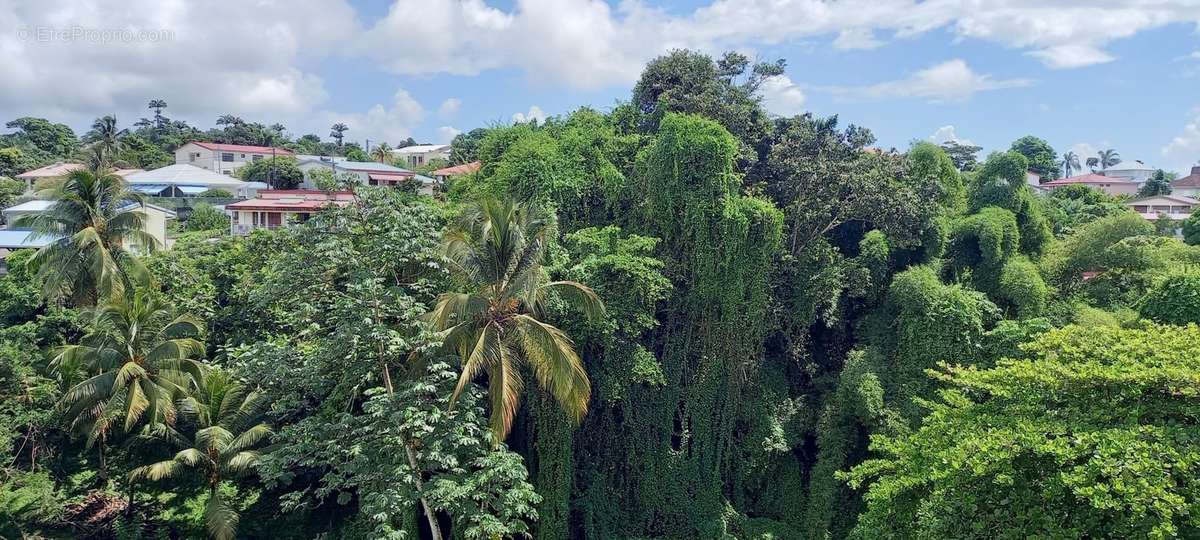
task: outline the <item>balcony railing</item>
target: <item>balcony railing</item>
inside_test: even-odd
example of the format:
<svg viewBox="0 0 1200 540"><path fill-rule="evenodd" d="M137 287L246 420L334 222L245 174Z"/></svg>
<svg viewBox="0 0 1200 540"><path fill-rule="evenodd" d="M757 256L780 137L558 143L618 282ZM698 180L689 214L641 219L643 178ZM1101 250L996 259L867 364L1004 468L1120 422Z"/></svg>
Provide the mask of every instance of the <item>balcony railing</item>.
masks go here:
<svg viewBox="0 0 1200 540"><path fill-rule="evenodd" d="M231 224L231 235L246 235L255 230L262 229L266 229L271 230L280 228L286 226L282 224L261 224L257 225L249 224Z"/></svg>

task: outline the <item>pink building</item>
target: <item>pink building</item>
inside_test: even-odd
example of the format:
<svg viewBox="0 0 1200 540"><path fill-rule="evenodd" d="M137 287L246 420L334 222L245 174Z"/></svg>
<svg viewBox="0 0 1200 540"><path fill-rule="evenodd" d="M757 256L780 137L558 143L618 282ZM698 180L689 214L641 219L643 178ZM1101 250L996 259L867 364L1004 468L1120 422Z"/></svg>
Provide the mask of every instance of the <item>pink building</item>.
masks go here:
<svg viewBox="0 0 1200 540"><path fill-rule="evenodd" d="M300 189L302 190L268 190L260 191L257 198L230 204L225 207L226 213L231 218L230 229L232 235L245 235L256 229L273 229L307 221L315 213L329 206L347 206L353 202L355 195L351 192L332 192Z"/></svg>
<svg viewBox="0 0 1200 540"><path fill-rule="evenodd" d="M1121 177L1109 177L1093 173L1089 173L1062 179L1056 180L1042 184L1042 187L1053 190L1068 185L1084 185L1099 189L1113 196L1125 195L1130 196L1136 195L1139 189L1139 184Z"/></svg>

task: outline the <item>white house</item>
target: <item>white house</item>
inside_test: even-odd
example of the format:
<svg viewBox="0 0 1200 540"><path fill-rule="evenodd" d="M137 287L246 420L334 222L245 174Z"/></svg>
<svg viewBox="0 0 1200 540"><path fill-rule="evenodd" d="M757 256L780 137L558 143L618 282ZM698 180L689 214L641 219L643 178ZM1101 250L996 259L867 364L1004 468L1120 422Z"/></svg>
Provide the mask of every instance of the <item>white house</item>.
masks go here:
<svg viewBox="0 0 1200 540"><path fill-rule="evenodd" d="M1200 197L1200 166L1193 166L1189 175L1176 179L1170 183L1172 195L1194 198Z"/></svg>
<svg viewBox="0 0 1200 540"><path fill-rule="evenodd" d="M412 171L391 165L375 162L368 162L348 161L343 159L319 157L318 159L307 159L300 161L298 167L306 174L302 187L306 189L316 189L317 187L311 177L311 172L315 170L328 170L338 173L348 173L357 176L359 181L363 185L376 185L393 186L412 181L419 182L418 193L425 195L433 195L435 181L431 178L417 174Z"/></svg>
<svg viewBox="0 0 1200 540"><path fill-rule="evenodd" d="M411 167L419 167L437 159L449 161L451 154L451 145L447 144L435 144L433 145L417 145L400 148L393 150L393 153L396 158Z"/></svg>
<svg viewBox="0 0 1200 540"><path fill-rule="evenodd" d="M1140 161L1135 160L1133 161L1119 163L1099 172L1101 175L1112 178L1123 178L1129 181L1137 183L1139 186L1149 180L1155 173L1157 169L1147 165Z"/></svg>
<svg viewBox="0 0 1200 540"><path fill-rule="evenodd" d="M0 237L0 249L17 249L27 247L41 247L52 242L54 238L32 238L32 231L28 228L15 226L16 220L22 217L44 213L54 205L56 201L46 200L33 200L4 209L3 213L8 227ZM171 210L150 204L140 207L133 202L122 207L121 211L132 210L141 212L143 217L143 230L155 238L161 247L167 247L166 226L168 220L176 219L176 213Z"/></svg>
<svg viewBox="0 0 1200 540"><path fill-rule="evenodd" d="M283 148L193 141L183 145L175 150L175 164L187 164L225 175L233 175L234 171L247 163L272 157L294 157L294 152Z"/></svg>
<svg viewBox="0 0 1200 540"><path fill-rule="evenodd" d="M211 189L218 188L228 191L235 196L245 198L253 197L260 190L267 189L267 184L260 182L247 182L189 164L176 164L160 168L128 175L126 179L132 189L147 195L175 197L194 196Z"/></svg>

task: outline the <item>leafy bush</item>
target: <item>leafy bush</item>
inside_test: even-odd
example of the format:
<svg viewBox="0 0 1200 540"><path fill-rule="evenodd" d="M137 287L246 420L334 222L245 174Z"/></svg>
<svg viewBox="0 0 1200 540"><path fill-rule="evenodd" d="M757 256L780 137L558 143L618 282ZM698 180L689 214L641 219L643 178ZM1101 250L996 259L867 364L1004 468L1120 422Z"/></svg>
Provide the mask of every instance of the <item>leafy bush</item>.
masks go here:
<svg viewBox="0 0 1200 540"><path fill-rule="evenodd" d="M1193 270L1183 270L1170 273L1155 284L1140 301L1137 306L1142 316L1160 323L1179 325L1200 323L1200 272Z"/></svg>
<svg viewBox="0 0 1200 540"><path fill-rule="evenodd" d="M233 198L234 194L227 190L220 188L210 188L198 194L199 197L222 198Z"/></svg>
<svg viewBox="0 0 1200 540"><path fill-rule="evenodd" d="M943 365L937 378L949 385L916 432L874 438L870 447L882 457L868 460L842 476L855 488L865 487L866 512L861 515L854 535L859 538L1142 538L1196 537L1200 530L1200 427L1195 422L1196 374L1200 369L1200 326L1191 325L1185 328L1152 326L1146 329L1087 328L1072 326L1042 334L1024 347L1029 359L1000 361L995 368L983 370Z"/></svg>
<svg viewBox="0 0 1200 540"><path fill-rule="evenodd" d="M193 209L191 214L186 221L186 229L190 231L201 231L227 229L229 226L229 218L224 213L208 203L198 203Z"/></svg>

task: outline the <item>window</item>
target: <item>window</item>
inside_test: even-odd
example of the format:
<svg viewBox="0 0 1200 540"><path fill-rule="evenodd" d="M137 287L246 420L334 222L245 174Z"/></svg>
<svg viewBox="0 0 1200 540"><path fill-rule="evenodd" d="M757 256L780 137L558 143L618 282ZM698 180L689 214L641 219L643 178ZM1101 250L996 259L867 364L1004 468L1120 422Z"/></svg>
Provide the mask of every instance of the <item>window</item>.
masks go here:
<svg viewBox="0 0 1200 540"><path fill-rule="evenodd" d="M196 161L199 156L199 153L189 153L189 161L194 162Z"/></svg>
<svg viewBox="0 0 1200 540"><path fill-rule="evenodd" d="M244 159L245 157L246 159L246 154L241 154L240 157Z"/></svg>
<svg viewBox="0 0 1200 540"><path fill-rule="evenodd" d="M262 155L253 155L252 157L252 161L258 161L264 158L263 157Z"/></svg>
<svg viewBox="0 0 1200 540"><path fill-rule="evenodd" d="M231 216L231 220L234 225L237 225L239 222L239 218L240 212L238 211L233 211Z"/></svg>
<svg viewBox="0 0 1200 540"><path fill-rule="evenodd" d="M233 171L231 170L224 170L223 173L224 174L228 176L232 176L233 175Z"/></svg>
<svg viewBox="0 0 1200 540"><path fill-rule="evenodd" d="M222 153L221 156L221 161L226 162L233 162L234 160L234 154L232 153Z"/></svg>

